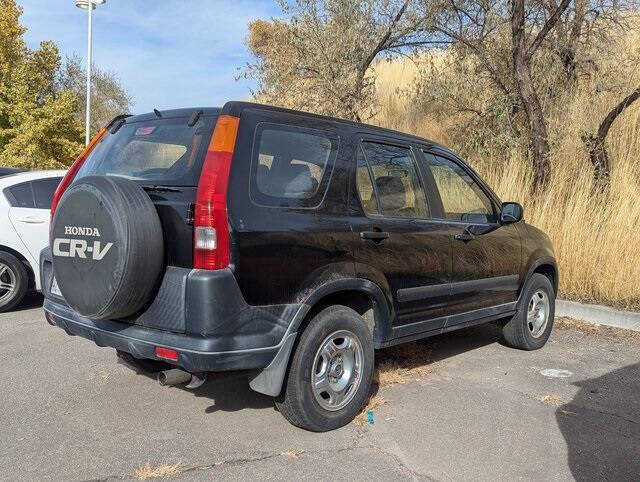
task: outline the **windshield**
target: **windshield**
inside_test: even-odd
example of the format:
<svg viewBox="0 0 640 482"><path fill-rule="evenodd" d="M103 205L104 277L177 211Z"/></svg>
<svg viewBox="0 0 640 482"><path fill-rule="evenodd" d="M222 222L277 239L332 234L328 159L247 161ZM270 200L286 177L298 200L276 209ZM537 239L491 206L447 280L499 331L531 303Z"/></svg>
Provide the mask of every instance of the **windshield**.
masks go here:
<svg viewBox="0 0 640 482"><path fill-rule="evenodd" d="M145 184L181 186L197 186L203 161L217 116L203 116L192 126L188 126L189 118L172 118L131 122L126 122L112 135L109 131L92 151L77 174L76 179L90 175L104 175L125 177Z"/></svg>

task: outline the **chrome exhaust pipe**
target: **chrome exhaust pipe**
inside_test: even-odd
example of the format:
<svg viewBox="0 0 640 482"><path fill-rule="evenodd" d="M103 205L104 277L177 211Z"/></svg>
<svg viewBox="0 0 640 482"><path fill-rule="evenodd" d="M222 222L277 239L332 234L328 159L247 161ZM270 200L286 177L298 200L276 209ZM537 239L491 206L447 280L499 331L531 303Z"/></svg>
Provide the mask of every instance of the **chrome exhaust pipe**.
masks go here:
<svg viewBox="0 0 640 482"><path fill-rule="evenodd" d="M191 381L192 375L185 371L178 369L172 369L168 370L159 372L157 377L158 381L161 386L172 386L184 383Z"/></svg>

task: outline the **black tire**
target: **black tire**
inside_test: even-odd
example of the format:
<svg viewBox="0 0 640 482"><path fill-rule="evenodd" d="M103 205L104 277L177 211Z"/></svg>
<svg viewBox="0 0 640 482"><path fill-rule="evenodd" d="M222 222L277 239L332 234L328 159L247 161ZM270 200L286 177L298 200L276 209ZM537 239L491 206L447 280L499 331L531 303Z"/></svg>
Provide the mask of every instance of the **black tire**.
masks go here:
<svg viewBox="0 0 640 482"><path fill-rule="evenodd" d="M298 427L315 432L329 431L343 426L351 422L364 406L370 393L374 367L374 351L371 334L364 320L353 310L345 306L335 305L324 309L315 316L300 336L289 369L283 392L276 400L276 405L280 412L289 422ZM359 384L345 400L350 398L346 406L334 411L322 407L316 399L311 385L313 360L326 339L339 331L345 331L353 335L362 348L361 369L361 378Z"/></svg>
<svg viewBox="0 0 640 482"><path fill-rule="evenodd" d="M503 334L506 344L514 348L525 350L534 350L542 348L546 343L552 330L555 312L555 294L551 281L545 276L535 272L526 283L523 289L517 313L503 326ZM534 325L528 321L528 312L534 296L538 299L542 299L540 293L547 297L548 303L548 309L546 325L542 325L536 330Z"/></svg>
<svg viewBox="0 0 640 482"><path fill-rule="evenodd" d="M10 253L0 251L0 280L1 286L8 286L4 283L11 283L13 286L13 290L0 288L0 312L4 312L10 310L21 302L27 292L29 280L27 270L21 261Z"/></svg>
<svg viewBox="0 0 640 482"><path fill-rule="evenodd" d="M67 303L78 313L92 319L120 319L134 314L146 306L152 299L157 289L164 266L164 246L162 226L154 205L145 191L134 182L124 178L104 176L89 176L74 182L61 198L52 223L51 240L54 273L61 292ZM72 249L74 243L82 243L80 250Z"/></svg>

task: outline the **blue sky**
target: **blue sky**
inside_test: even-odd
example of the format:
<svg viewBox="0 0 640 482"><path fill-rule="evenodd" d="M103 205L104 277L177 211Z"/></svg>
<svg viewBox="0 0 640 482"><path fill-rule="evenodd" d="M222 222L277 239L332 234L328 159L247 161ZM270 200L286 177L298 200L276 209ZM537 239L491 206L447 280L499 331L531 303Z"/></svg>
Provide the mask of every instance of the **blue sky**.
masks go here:
<svg viewBox="0 0 640 482"><path fill-rule="evenodd" d="M128 92L134 97L133 113L177 107L222 105L226 100L249 98L252 84L244 80L236 81L237 69L251 59L244 44L248 23L251 19L276 17L280 11L274 1L226 0L109 0L93 12L93 51L94 63L103 69L115 72ZM63 57L75 52L86 60L87 30L87 12L75 7L75 0L16 0L23 8L21 23L28 28L25 38L29 47L36 48L41 40L53 40L58 46Z"/></svg>

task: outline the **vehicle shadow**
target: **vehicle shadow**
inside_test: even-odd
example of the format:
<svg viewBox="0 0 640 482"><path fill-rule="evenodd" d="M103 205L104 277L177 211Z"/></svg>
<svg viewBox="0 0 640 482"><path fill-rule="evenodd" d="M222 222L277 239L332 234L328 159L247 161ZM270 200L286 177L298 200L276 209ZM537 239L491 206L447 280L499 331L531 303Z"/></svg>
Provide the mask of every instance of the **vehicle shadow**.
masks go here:
<svg viewBox="0 0 640 482"><path fill-rule="evenodd" d="M241 371L232 371L228 372L209 373L206 381L200 388L190 389L183 385L172 387L187 392L197 397L203 397L215 402L204 410L207 414L219 411L235 412L247 408L264 408L273 407L272 398L253 391L249 386L247 379L247 372ZM138 361L137 364L132 364L127 359L117 358L118 362L142 376L156 381L159 371L173 368L170 364L151 360Z"/></svg>
<svg viewBox="0 0 640 482"><path fill-rule="evenodd" d="M44 297L40 292L32 291L27 293L19 304L14 307L7 312L15 312L35 308L41 307L43 305Z"/></svg>
<svg viewBox="0 0 640 482"><path fill-rule="evenodd" d="M557 422L566 442L568 450L568 463L573 476L577 481L606 480L640 480L640 388L640 362L605 374L599 377L583 380L573 384L581 389L571 401L559 407L556 412Z"/></svg>
<svg viewBox="0 0 640 482"><path fill-rule="evenodd" d="M466 352L474 350L493 343L502 343L501 328L494 324L488 323L481 325L459 330L379 350L376 353L376 364L378 369L388 361L393 361L401 367L406 369L421 368Z"/></svg>
<svg viewBox="0 0 640 482"><path fill-rule="evenodd" d="M269 408L275 411L275 406L271 397L261 394L252 390L249 386L246 373L238 372L233 372L229 373L210 373L208 380L202 387L191 391L194 396L208 398L214 402L205 409L205 413L226 412L233 412L248 408L261 409Z"/></svg>
<svg viewBox="0 0 640 482"><path fill-rule="evenodd" d="M397 370L401 371L422 368L428 371L430 365L444 359L500 341L500 329L494 325L488 324L428 338L376 351L376 370L375 379L369 399L373 398L384 383L379 382L392 371ZM186 391L197 397L209 398L213 403L205 409L205 413L226 412L235 412L246 408L263 409L275 409L273 398L253 391L249 386L246 372L223 372L219 373L209 373L207 383L196 389L188 389L183 385L179 385L175 388ZM158 373L129 366L139 374L155 380Z"/></svg>

